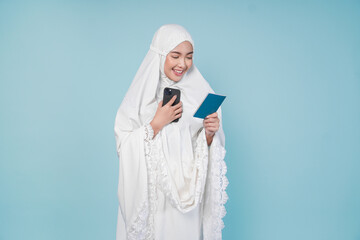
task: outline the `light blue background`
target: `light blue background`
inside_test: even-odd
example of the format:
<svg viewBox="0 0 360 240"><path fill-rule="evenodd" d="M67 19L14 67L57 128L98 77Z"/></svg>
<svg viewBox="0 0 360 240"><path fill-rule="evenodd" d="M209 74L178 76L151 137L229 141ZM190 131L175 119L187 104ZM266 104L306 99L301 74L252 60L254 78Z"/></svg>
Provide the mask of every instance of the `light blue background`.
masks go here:
<svg viewBox="0 0 360 240"><path fill-rule="evenodd" d="M0 1L0 240L115 239L117 204L117 180L118 168L113 127L116 111L150 45L153 34L162 24L177 23L187 27L195 42L195 64L217 93L227 95L223 108L223 122L226 135L229 188L228 214L225 218L224 240L360 240L360 1L352 1L177 1L92 1Z"/></svg>

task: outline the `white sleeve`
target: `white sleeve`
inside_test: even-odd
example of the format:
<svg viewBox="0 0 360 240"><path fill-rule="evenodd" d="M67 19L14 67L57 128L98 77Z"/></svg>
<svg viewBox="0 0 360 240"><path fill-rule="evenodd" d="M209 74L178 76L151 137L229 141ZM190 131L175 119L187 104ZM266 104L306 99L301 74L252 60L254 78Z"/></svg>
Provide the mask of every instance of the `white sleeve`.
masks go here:
<svg viewBox="0 0 360 240"><path fill-rule="evenodd" d="M117 232L122 232L126 231L127 239L144 239L147 232L149 210L148 191L148 179L146 157L146 152L149 151L150 143L153 136L153 131L150 124L146 124L131 132L120 133L118 128L115 125L115 132L116 140L121 139L121 142L117 142L117 151L119 159L119 172L118 193L119 205L124 224L122 227L127 229L117 229ZM121 138L117 136L122 133Z"/></svg>

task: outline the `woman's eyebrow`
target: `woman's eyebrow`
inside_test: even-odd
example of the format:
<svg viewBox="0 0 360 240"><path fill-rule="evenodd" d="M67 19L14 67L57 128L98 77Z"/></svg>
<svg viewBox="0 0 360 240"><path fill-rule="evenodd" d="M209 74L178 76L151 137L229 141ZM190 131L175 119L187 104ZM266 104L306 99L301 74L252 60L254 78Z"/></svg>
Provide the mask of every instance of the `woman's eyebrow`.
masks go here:
<svg viewBox="0 0 360 240"><path fill-rule="evenodd" d="M171 51L171 53L180 54L181 56L181 53L176 51ZM193 54L193 51L188 53L185 55Z"/></svg>

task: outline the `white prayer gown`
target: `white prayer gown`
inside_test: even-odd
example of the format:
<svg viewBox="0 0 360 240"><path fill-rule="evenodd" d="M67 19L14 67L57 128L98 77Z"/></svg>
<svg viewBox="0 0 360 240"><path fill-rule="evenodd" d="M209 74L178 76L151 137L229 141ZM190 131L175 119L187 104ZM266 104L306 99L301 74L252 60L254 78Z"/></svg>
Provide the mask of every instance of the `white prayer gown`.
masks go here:
<svg viewBox="0 0 360 240"><path fill-rule="evenodd" d="M224 206L227 200L226 189L228 182L226 177L225 150L225 138L222 126L221 108L217 111L220 122L220 126L213 139L212 144L208 148L202 119L194 118L193 114L208 93L215 93L194 65L188 70L179 82L174 82L167 78L163 71L164 61L168 52L184 41L188 41L194 46L191 36L183 27L173 24L161 26L154 36L151 46L118 110L114 126L119 163L119 178L118 189L119 207L116 240L131 239L150 239L163 240L222 239L221 231L224 226L222 219L226 213ZM166 125L153 139L153 132L150 123L155 114L158 104L162 99L162 95L164 87L180 88L183 112L179 121Z"/></svg>

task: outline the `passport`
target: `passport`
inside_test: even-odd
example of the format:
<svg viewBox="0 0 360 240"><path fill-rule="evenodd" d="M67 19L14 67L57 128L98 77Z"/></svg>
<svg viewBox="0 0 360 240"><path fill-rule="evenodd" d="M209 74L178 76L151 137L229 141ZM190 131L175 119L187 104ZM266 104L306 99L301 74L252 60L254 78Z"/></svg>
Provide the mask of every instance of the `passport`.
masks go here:
<svg viewBox="0 0 360 240"><path fill-rule="evenodd" d="M226 97L227 96L224 96L216 94L208 93L207 97L204 100L197 110L194 115L194 117L203 119L207 116L217 111L220 106Z"/></svg>

